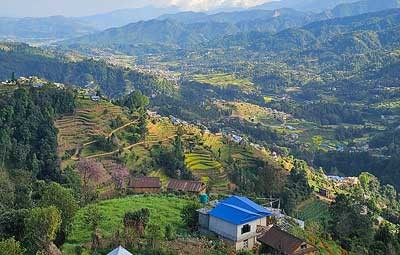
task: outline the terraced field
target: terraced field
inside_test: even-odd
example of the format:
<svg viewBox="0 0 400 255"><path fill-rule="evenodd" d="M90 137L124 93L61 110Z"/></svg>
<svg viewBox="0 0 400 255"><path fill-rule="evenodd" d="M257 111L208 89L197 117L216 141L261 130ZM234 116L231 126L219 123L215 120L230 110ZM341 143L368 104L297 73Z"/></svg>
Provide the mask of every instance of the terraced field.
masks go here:
<svg viewBox="0 0 400 255"><path fill-rule="evenodd" d="M237 160L240 160L241 163L244 164L251 166L253 166L257 163L256 162L257 159L253 153L246 149L235 147L232 151L232 157Z"/></svg>
<svg viewBox="0 0 400 255"><path fill-rule="evenodd" d="M154 123L156 124L150 123L148 123L148 133L146 137L146 141L149 142L153 142L163 140L169 137L176 135L176 128L170 121L166 120L162 120L162 121Z"/></svg>
<svg viewBox="0 0 400 255"><path fill-rule="evenodd" d="M96 135L100 135L107 136L109 132L111 132L110 122L118 116L120 116L125 123L129 122L125 114L124 115L121 108L105 101L98 103L92 101L88 99L77 99L77 108L74 114L69 116L64 116L60 119L56 121L55 125L59 131L58 137L59 145L59 154L63 155L66 150L74 150L79 144L81 145L90 142L92 137Z"/></svg>
<svg viewBox="0 0 400 255"><path fill-rule="evenodd" d="M188 168L192 171L194 175L198 177L204 182L208 184L212 192L224 193L228 191L229 179L226 172L221 163L217 161L212 159L210 152L203 150L198 150L193 153L187 153L185 156L185 163Z"/></svg>
<svg viewBox="0 0 400 255"><path fill-rule="evenodd" d="M189 153L185 155L185 163L188 168L193 171L212 170L213 170L217 169L221 167L221 164L219 162L212 160L211 155L210 155L206 153Z"/></svg>
<svg viewBox="0 0 400 255"><path fill-rule="evenodd" d="M2 85L0 85L0 95L2 95L11 94L16 88L16 86Z"/></svg>

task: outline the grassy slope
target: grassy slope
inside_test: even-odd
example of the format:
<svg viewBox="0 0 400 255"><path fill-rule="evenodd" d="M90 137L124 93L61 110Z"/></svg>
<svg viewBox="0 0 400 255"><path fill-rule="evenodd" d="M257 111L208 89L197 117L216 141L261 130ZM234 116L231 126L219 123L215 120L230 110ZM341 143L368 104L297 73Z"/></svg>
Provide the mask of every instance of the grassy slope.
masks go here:
<svg viewBox="0 0 400 255"><path fill-rule="evenodd" d="M299 218L305 220L306 222L310 221L314 221L321 222L327 220L326 218L329 214L328 209L329 211L329 204L325 202L318 200L314 197L310 199L305 201L299 205L296 209L298 213Z"/></svg>
<svg viewBox="0 0 400 255"><path fill-rule="evenodd" d="M137 210L141 208L148 208L150 211L150 223L154 223L160 225L163 230L167 224L171 224L181 232L184 231L182 222L180 216L180 210L190 201L179 198L163 196L133 196L129 197L102 201L97 204L103 218L99 227L101 234L104 238L111 238L113 234L116 230L122 230L123 226L122 222L124 214L129 211ZM77 245L83 245L91 241L91 234L86 223L84 223L83 216L86 208L84 208L79 210L74 220L71 232L65 244L63 245L62 250L64 255L74 255L74 247Z"/></svg>

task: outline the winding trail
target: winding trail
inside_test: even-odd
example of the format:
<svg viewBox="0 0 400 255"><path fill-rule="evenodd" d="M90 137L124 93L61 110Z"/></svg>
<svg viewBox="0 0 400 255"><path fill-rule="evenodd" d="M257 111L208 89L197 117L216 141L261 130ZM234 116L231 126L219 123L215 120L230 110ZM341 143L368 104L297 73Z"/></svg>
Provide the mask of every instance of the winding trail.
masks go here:
<svg viewBox="0 0 400 255"><path fill-rule="evenodd" d="M110 138L112 135L120 130L121 130L131 125L136 124L139 122L136 120L134 121L129 122L118 128L111 131L107 136L107 138Z"/></svg>
<svg viewBox="0 0 400 255"><path fill-rule="evenodd" d="M136 146L138 146L144 144L153 144L161 142L167 141L177 136L175 135L173 135L161 140L153 141L144 141L129 145L121 149L124 150L128 150ZM120 149L118 149L111 152L97 154L85 157L85 158L89 159L112 155L120 151Z"/></svg>
<svg viewBox="0 0 400 255"><path fill-rule="evenodd" d="M79 160L82 149L87 146L95 143L96 142L95 140L86 143L77 145L75 152L73 156L71 156L71 159L75 161ZM138 120L137 120L126 123L122 126L117 128L113 130L108 134L107 134L106 138L111 138L113 134L127 127L138 123ZM113 153L115 153L114 151Z"/></svg>

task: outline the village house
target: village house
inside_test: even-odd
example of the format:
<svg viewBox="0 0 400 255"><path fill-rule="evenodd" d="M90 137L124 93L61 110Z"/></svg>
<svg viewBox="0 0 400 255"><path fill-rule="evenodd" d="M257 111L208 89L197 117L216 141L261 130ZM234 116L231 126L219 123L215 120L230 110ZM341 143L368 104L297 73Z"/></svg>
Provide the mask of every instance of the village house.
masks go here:
<svg viewBox="0 0 400 255"><path fill-rule="evenodd" d="M161 119L162 117L161 115L154 111L147 110L147 114L150 118Z"/></svg>
<svg viewBox="0 0 400 255"><path fill-rule="evenodd" d="M37 82L39 83L34 83L33 86L35 88L42 88L44 86L43 83Z"/></svg>
<svg viewBox="0 0 400 255"><path fill-rule="evenodd" d="M329 190L325 188L319 188L319 192L318 192L320 196L327 198L332 198L332 196L330 190Z"/></svg>
<svg viewBox="0 0 400 255"><path fill-rule="evenodd" d="M318 249L312 245L293 235L287 232L282 230L278 227L274 226L269 226L260 236L257 240L263 245L262 250L268 254L270 253L277 254L277 253L287 255L315 255Z"/></svg>
<svg viewBox="0 0 400 255"><path fill-rule="evenodd" d="M182 124L182 120L179 119L173 116L169 116L170 120L174 125L178 125Z"/></svg>
<svg viewBox="0 0 400 255"><path fill-rule="evenodd" d="M236 196L232 196L220 202L212 209L204 208L198 210L199 214L199 223L200 231L205 234L212 234L217 236L232 246L236 251L243 250L251 250L257 243L257 237L260 229L267 227L270 223L270 216L273 214L268 210L245 197Z"/></svg>
<svg viewBox="0 0 400 255"><path fill-rule="evenodd" d="M196 194L204 194L206 191L206 187L205 183L199 181L181 180L171 179L168 184L167 187L167 191L172 192L180 192Z"/></svg>
<svg viewBox="0 0 400 255"><path fill-rule="evenodd" d="M162 185L161 181L159 177L142 177L140 178L136 178L130 182L129 187L134 193L160 193Z"/></svg>
<svg viewBox="0 0 400 255"><path fill-rule="evenodd" d="M237 135L233 134L232 133L232 138L234 142L239 143L241 143L243 140L243 138Z"/></svg>
<svg viewBox="0 0 400 255"><path fill-rule="evenodd" d="M106 255L132 255L132 253L131 253L121 246L117 247L117 248L113 250L109 253Z"/></svg>
<svg viewBox="0 0 400 255"><path fill-rule="evenodd" d="M354 186L359 184L360 182L358 177L345 177L344 179L344 183L348 184L346 185Z"/></svg>
<svg viewBox="0 0 400 255"><path fill-rule="evenodd" d="M95 102L99 102L101 98L99 97L101 96L94 95L92 97L91 95L91 100Z"/></svg>

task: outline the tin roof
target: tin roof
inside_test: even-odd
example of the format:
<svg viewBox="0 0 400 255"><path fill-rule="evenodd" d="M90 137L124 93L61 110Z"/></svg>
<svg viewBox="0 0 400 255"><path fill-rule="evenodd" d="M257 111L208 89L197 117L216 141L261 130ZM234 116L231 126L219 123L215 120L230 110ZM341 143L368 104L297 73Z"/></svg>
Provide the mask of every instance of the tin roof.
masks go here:
<svg viewBox="0 0 400 255"><path fill-rule="evenodd" d="M132 181L130 185L131 188L161 188L162 185L159 177L140 177L142 178L137 178Z"/></svg>
<svg viewBox="0 0 400 255"><path fill-rule="evenodd" d="M191 192L199 192L203 189L205 185L204 183L199 181L181 180L171 179L168 184L166 189L170 189L178 191Z"/></svg>
<svg viewBox="0 0 400 255"><path fill-rule="evenodd" d="M287 232L280 229L279 227L274 226L267 230L260 238L259 236L258 241L279 251L285 254L296 255L306 254L310 252L318 250L313 246L311 245L305 249L300 249L299 251L295 252L297 250L304 244L307 244L303 240Z"/></svg>
<svg viewBox="0 0 400 255"><path fill-rule="evenodd" d="M132 255L132 253L131 253L121 246L118 247L106 255Z"/></svg>
<svg viewBox="0 0 400 255"><path fill-rule="evenodd" d="M237 225L243 224L262 218L273 215L269 210L268 210L245 197L235 196L230 197L221 201L216 207L209 212L209 214L215 217L230 223Z"/></svg>

